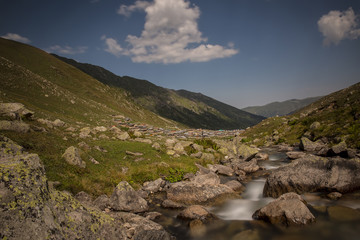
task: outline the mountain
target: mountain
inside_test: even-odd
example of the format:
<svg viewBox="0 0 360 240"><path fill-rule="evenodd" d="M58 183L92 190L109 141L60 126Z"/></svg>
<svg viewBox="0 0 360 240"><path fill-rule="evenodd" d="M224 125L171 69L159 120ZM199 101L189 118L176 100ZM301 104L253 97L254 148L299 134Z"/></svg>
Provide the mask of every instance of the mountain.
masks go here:
<svg viewBox="0 0 360 240"><path fill-rule="evenodd" d="M37 116L50 119L60 118L66 122L73 123L79 122L87 124L99 124L103 121L112 119L112 115L123 115L130 118L134 121L151 124L158 126L178 127L182 125L175 122L167 120L143 108L137 104L130 98L125 90L104 84L95 79L74 67L37 48L21 43L0 38L0 101L5 102L19 102L25 104L26 107L36 112Z"/></svg>
<svg viewBox="0 0 360 240"><path fill-rule="evenodd" d="M135 102L145 108L163 117L180 123L192 128L217 129L239 129L251 126L263 120L263 117L251 114L198 93L193 93L188 91L182 90L177 91L157 86L151 82L126 76L120 77L101 67L84 63L80 63L74 60L54 55L63 61L77 68L103 83L107 85L123 89L130 93Z"/></svg>
<svg viewBox="0 0 360 240"><path fill-rule="evenodd" d="M290 114L316 101L320 99L322 97L310 97L312 98L298 99L293 99L281 102L274 102L267 104L263 106L252 106L241 109L243 110L250 113L266 117L283 116Z"/></svg>
<svg viewBox="0 0 360 240"><path fill-rule="evenodd" d="M349 87L333 93L321 98L313 103L288 116L269 118L254 126L247 130L244 134L245 139L242 141L255 143L258 145L266 145L270 143L281 143L298 144L301 137L306 136L314 141L325 138L331 145L336 144L344 140L348 146L355 148L360 148L360 82Z"/></svg>

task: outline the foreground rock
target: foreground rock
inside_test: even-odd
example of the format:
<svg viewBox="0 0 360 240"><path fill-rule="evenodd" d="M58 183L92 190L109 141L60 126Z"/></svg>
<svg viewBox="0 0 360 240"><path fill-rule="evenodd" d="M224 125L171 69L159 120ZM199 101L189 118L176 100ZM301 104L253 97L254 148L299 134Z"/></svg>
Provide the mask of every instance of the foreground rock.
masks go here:
<svg viewBox="0 0 360 240"><path fill-rule="evenodd" d="M313 215L306 206L304 201L300 196L295 193L286 193L274 201L268 204L264 207L256 211L253 216L254 219L261 220L275 224L280 224L286 226L301 225L305 225L315 221L315 217Z"/></svg>
<svg viewBox="0 0 360 240"><path fill-rule="evenodd" d="M199 174L189 182L180 182L172 184L167 191L167 198L172 201L183 204L191 205L196 204L207 204L220 199L224 197L235 193L230 187L220 183L220 178L214 173L211 172L206 174Z"/></svg>
<svg viewBox="0 0 360 240"><path fill-rule="evenodd" d="M125 181L123 181L118 184L114 190L114 191L110 198L110 204L111 208L117 211L122 211L138 213L147 211L148 209L148 205L146 201L146 200L139 196L139 195L130 185L130 184Z"/></svg>
<svg viewBox="0 0 360 240"><path fill-rule="evenodd" d="M264 191L264 196L278 197L284 193L291 192L295 192L300 194L306 192L316 192L320 191L327 192L335 192L345 193L360 189L360 159L354 159L330 158L325 158L312 155L307 155L304 157L296 160L288 165L275 170L270 174L265 184Z"/></svg>

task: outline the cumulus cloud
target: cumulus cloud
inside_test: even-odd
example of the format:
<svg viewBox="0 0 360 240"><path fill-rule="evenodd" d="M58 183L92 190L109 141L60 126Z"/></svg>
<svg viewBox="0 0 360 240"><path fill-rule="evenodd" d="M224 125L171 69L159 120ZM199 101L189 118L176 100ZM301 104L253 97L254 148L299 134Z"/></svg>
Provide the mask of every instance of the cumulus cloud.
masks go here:
<svg viewBox="0 0 360 240"><path fill-rule="evenodd" d="M64 54L68 55L81 54L86 52L87 48L86 46L82 46L74 48L69 46L63 46L56 45L49 47L47 50L47 52L51 52L55 53Z"/></svg>
<svg viewBox="0 0 360 240"><path fill-rule="evenodd" d="M319 31L323 34L324 38L323 43L325 46L329 46L332 44L338 45L342 40L347 39L356 39L360 37L360 29L356 27L358 27L359 15L356 15L351 7L347 10L342 12L337 10L328 12L330 13L324 15L319 19L318 24Z"/></svg>
<svg viewBox="0 0 360 240"><path fill-rule="evenodd" d="M232 44L227 47L207 43L207 38L203 37L198 28L197 21L200 15L200 11L198 7L184 0L155 0L152 2L136 1L134 5L128 6L121 6L117 13L128 16L132 11L143 9L146 13L146 20L141 36L128 35L126 40L129 45L127 49L122 49L115 39L110 39L113 45L118 47L119 51L115 51L119 55L127 55L131 57L133 62L158 63L180 63L185 61L198 62L205 62L213 59L229 57L238 53ZM106 51L110 52L109 43L109 38L103 38L107 46Z"/></svg>
<svg viewBox="0 0 360 240"><path fill-rule="evenodd" d="M24 43L30 43L31 41L27 38L15 33L7 33L6 35L0 36L3 38L16 41Z"/></svg>
<svg viewBox="0 0 360 240"><path fill-rule="evenodd" d="M134 4L129 6L125 5L121 5L117 12L118 14L123 15L128 17L132 14L131 13L137 10L143 10L152 4L148 3L150 2L144 1L136 1Z"/></svg>
<svg viewBox="0 0 360 240"><path fill-rule="evenodd" d="M112 38L107 38L105 35L100 38L105 41L105 45L106 45L105 51L110 53L118 57L125 54L125 50L118 44L117 40L116 40Z"/></svg>

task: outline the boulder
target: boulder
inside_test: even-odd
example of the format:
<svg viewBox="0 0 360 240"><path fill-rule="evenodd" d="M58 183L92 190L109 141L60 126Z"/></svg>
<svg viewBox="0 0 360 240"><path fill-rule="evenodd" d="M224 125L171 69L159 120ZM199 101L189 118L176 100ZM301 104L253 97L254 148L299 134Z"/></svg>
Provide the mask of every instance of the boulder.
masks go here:
<svg viewBox="0 0 360 240"><path fill-rule="evenodd" d="M218 164L213 164L215 165L208 164L207 166L212 172L222 175L229 176L233 176L234 174L234 170L230 167Z"/></svg>
<svg viewBox="0 0 360 240"><path fill-rule="evenodd" d="M277 199L258 210L253 214L253 218L259 220L263 220L270 223L274 224L278 224L288 226L301 225L305 225L314 222L315 218L305 204L305 201L298 194L291 192L282 195Z"/></svg>
<svg viewBox="0 0 360 240"><path fill-rule="evenodd" d="M327 197L332 200L337 200L341 198L342 196L342 194L338 192L332 192L328 194L327 193Z"/></svg>
<svg viewBox="0 0 360 240"><path fill-rule="evenodd" d="M329 154L344 156L342 157L347 157L348 155L347 150L347 146L345 142L343 141L331 147L331 153Z"/></svg>
<svg viewBox="0 0 360 240"><path fill-rule="evenodd" d="M181 142L178 142L178 144L177 142L173 148L174 151L179 154L184 154L185 152L183 145L182 146Z"/></svg>
<svg viewBox="0 0 360 240"><path fill-rule="evenodd" d="M98 197L93 201L93 205L97 207L101 210L104 211L105 209L110 207L110 200L108 196L104 194Z"/></svg>
<svg viewBox="0 0 360 240"><path fill-rule="evenodd" d="M91 134L91 130L90 127L85 127L81 129L80 130L79 137L82 138L87 138L91 137L90 134Z"/></svg>
<svg viewBox="0 0 360 240"><path fill-rule="evenodd" d="M214 219L217 217L211 213L206 209L202 206L198 205L193 205L191 206L190 206L185 209L178 214L178 218L186 219L189 220L193 220L198 219L203 221L207 220Z"/></svg>
<svg viewBox="0 0 360 240"><path fill-rule="evenodd" d="M26 133L30 131L30 126L27 124L23 122L17 121L9 121L4 120L0 121L0 131L2 130L9 131L13 131L19 133Z"/></svg>
<svg viewBox="0 0 360 240"><path fill-rule="evenodd" d="M83 191L80 192L75 195L75 198L80 202L85 205L90 205L92 203L92 199L90 195Z"/></svg>
<svg viewBox="0 0 360 240"><path fill-rule="evenodd" d="M63 120L57 119L53 121L53 126L56 127L61 127L65 126L65 122L61 121Z"/></svg>
<svg viewBox="0 0 360 240"><path fill-rule="evenodd" d="M196 152L198 153L194 153L190 155L190 157L197 158L201 159L199 158L201 158L203 153L201 152Z"/></svg>
<svg viewBox="0 0 360 240"><path fill-rule="evenodd" d="M153 149L154 147L154 149L159 151L160 149L161 151L161 145L159 143L155 142L152 146Z"/></svg>
<svg viewBox="0 0 360 240"><path fill-rule="evenodd" d="M130 138L130 135L126 132L120 132L122 133L117 133L116 136L117 139L124 141Z"/></svg>
<svg viewBox="0 0 360 240"><path fill-rule="evenodd" d="M269 155L265 153L257 153L255 156L256 159L259 160L266 161L264 160L269 160Z"/></svg>
<svg viewBox="0 0 360 240"><path fill-rule="evenodd" d="M138 138L142 137L142 133L136 130L136 131L133 132L133 135L137 138Z"/></svg>
<svg viewBox="0 0 360 240"><path fill-rule="evenodd" d="M161 204L161 205L163 208L167 208L180 209L185 207L184 205L173 201L168 199L164 200Z"/></svg>
<svg viewBox="0 0 360 240"><path fill-rule="evenodd" d="M310 130L315 130L319 128L320 128L321 124L318 122L317 121L313 122L310 126Z"/></svg>
<svg viewBox="0 0 360 240"><path fill-rule="evenodd" d="M251 147L248 146L244 144L240 144L240 145L237 149L237 154L238 156L246 161L248 161L250 160L259 152L258 149Z"/></svg>
<svg viewBox="0 0 360 240"><path fill-rule="evenodd" d="M22 118L26 118L31 119L33 116L34 112L30 111L27 109L26 109L24 105L20 103L0 103L0 116L4 116L9 117L14 120L19 120Z"/></svg>
<svg viewBox="0 0 360 240"><path fill-rule="evenodd" d="M318 153L322 155L326 155L329 149L327 145L322 142L321 140L316 140L318 141L314 142L305 137L302 137L300 141L300 143L299 148L304 151L315 153Z"/></svg>
<svg viewBox="0 0 360 240"><path fill-rule="evenodd" d="M284 193L289 192L303 193L308 192L332 192L336 191L342 193L351 192L360 188L360 161L356 159L328 158L321 157L308 154L304 157L296 160L289 164L280 168L273 170L267 179L264 188L264 196L277 197Z"/></svg>
<svg viewBox="0 0 360 240"><path fill-rule="evenodd" d="M107 130L107 128L103 126L98 126L93 129L95 133L96 132L106 132Z"/></svg>
<svg viewBox="0 0 360 240"><path fill-rule="evenodd" d="M246 173L253 173L259 170L260 168L258 164L257 163L257 159L253 159L250 161L246 162L239 159L235 160L234 159L231 163L232 166L235 171L240 170L245 172Z"/></svg>
<svg viewBox="0 0 360 240"><path fill-rule="evenodd" d="M65 161L71 165L79 166L80 168L84 168L86 167L86 163L82 160L79 151L79 149L73 146L67 148L65 152L62 156L65 160Z"/></svg>
<svg viewBox="0 0 360 240"><path fill-rule="evenodd" d="M216 185L220 184L220 180L219 176L212 172L210 172L206 174L199 174L194 177L192 181L193 182L198 184L211 185Z"/></svg>
<svg viewBox="0 0 360 240"><path fill-rule="evenodd" d="M169 148L173 148L174 144L175 145L177 141L176 139L166 139L165 144L166 147Z"/></svg>
<svg viewBox="0 0 360 240"><path fill-rule="evenodd" d="M289 159L298 159L304 157L305 157L306 153L297 151L290 151L292 152L287 152L286 154Z"/></svg>
<svg viewBox="0 0 360 240"><path fill-rule="evenodd" d="M198 152L203 152L204 151L204 147L200 145L194 143L194 144L191 145L192 148Z"/></svg>
<svg viewBox="0 0 360 240"><path fill-rule="evenodd" d="M117 211L122 211L138 213L147 211L148 209L148 205L146 201L146 200L139 196L137 192L132 188L128 182L124 181L121 181L115 188L110 198L110 204L111 208Z"/></svg>
<svg viewBox="0 0 360 240"><path fill-rule="evenodd" d="M159 178L154 181L149 182L145 182L143 185L143 190L151 193L155 193L159 191L164 187L166 183L162 178Z"/></svg>
<svg viewBox="0 0 360 240"><path fill-rule="evenodd" d="M202 153L201 158L203 160L207 162L209 162L213 163L215 160L215 156L211 153Z"/></svg>
<svg viewBox="0 0 360 240"><path fill-rule="evenodd" d="M145 138L135 138L134 140L138 142L149 144L152 144L152 140Z"/></svg>
<svg viewBox="0 0 360 240"><path fill-rule="evenodd" d="M225 183L225 185L229 187L234 191L237 192L241 191L245 188L240 182L235 180L232 180Z"/></svg>

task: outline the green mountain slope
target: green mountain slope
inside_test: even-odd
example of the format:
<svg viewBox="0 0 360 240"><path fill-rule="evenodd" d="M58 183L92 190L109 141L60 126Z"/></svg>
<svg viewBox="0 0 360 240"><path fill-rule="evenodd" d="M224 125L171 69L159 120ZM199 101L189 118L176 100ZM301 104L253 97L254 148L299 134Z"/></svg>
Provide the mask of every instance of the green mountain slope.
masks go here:
<svg viewBox="0 0 360 240"><path fill-rule="evenodd" d="M36 112L38 117L53 119L59 118L68 123L73 123L80 122L94 125L101 124L101 121L111 120L111 115L121 114L136 121L162 126L176 126L176 123L164 120L164 119L134 103L125 90L113 87L102 83L70 65L41 50L28 45L0 38L0 100L3 102L18 102L22 103L29 109Z"/></svg>
<svg viewBox="0 0 360 240"><path fill-rule="evenodd" d="M351 147L360 148L360 82L349 87L326 96L311 104L291 115L284 117L277 117L269 118L257 125L247 130L243 135L247 138L243 141L249 141L261 145L265 145L269 143L279 143L284 142L292 144L297 144L302 136L307 136L313 140L317 140L326 137L330 144L335 144L344 141ZM315 122L319 122L318 126L310 126Z"/></svg>
<svg viewBox="0 0 360 240"><path fill-rule="evenodd" d="M67 63L72 65L105 84L123 89L129 92L134 99L135 102L147 109L161 116L178 122L186 125L192 128L219 129L234 129L245 128L253 125L261 121L263 117L257 116L240 110L203 95L189 92L184 90L176 91L157 86L145 80L141 80L126 76L120 77L101 67L77 62L71 59L55 56Z"/></svg>
<svg viewBox="0 0 360 240"><path fill-rule="evenodd" d="M241 109L243 110L250 113L266 117L283 116L290 114L316 101L320 99L322 97L311 97L313 98L297 99L293 99L281 102L274 102L267 104L263 106L252 106Z"/></svg>

